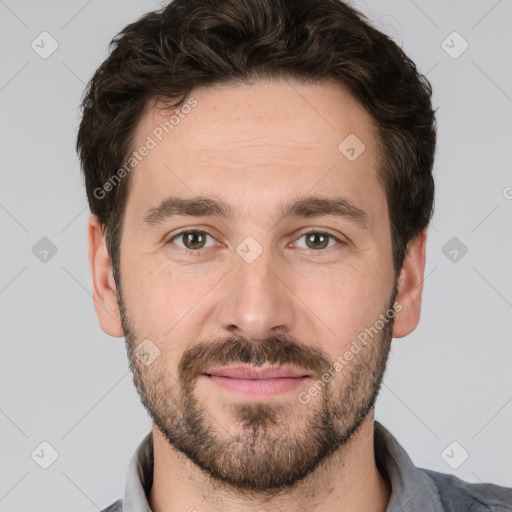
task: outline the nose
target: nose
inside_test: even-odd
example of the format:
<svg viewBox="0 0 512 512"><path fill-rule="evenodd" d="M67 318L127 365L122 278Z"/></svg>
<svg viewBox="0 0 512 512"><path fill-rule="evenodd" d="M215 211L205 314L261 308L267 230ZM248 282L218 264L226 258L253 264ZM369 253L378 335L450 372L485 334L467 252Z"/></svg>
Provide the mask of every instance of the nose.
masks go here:
<svg viewBox="0 0 512 512"><path fill-rule="evenodd" d="M294 321L294 303L290 283L287 283L283 265L279 266L277 260L272 258L271 250L265 250L252 262L247 261L237 255L234 260L235 269L229 276L230 281L220 305L220 310L218 319L222 328L232 334L241 336L257 341L276 334L284 334L290 331Z"/></svg>

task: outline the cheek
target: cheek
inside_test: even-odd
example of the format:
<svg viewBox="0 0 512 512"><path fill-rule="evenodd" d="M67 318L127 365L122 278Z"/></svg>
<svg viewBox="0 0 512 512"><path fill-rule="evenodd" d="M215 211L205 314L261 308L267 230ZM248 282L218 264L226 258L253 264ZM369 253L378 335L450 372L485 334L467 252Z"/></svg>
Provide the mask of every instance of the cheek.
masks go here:
<svg viewBox="0 0 512 512"><path fill-rule="evenodd" d="M200 272L192 265L170 269L166 262L155 264L155 259L149 255L139 254L131 257L127 257L123 264L126 271L122 277L123 295L130 318L139 331L144 331L148 337L152 335L155 339L170 336L186 324L188 318L198 312L197 306L201 301L215 285L219 278L209 272Z"/></svg>
<svg viewBox="0 0 512 512"><path fill-rule="evenodd" d="M327 349L332 355L338 355L346 349L361 331L375 324L381 313L385 312L391 293L391 289L387 275L381 267L376 258L373 263L346 265L342 268L332 268L308 273L297 282L297 296L305 298L305 302L312 313L312 319L316 324L320 323L325 327L326 341L331 340Z"/></svg>
<svg viewBox="0 0 512 512"><path fill-rule="evenodd" d="M122 258L121 271L121 280L123 297L129 317L139 331L149 328L154 329L157 333L162 321L171 320L174 315L178 313L179 303L174 304L169 302L171 298L176 296L170 292L175 287L169 284L167 279L163 279L160 270L151 265L148 257L142 254L125 251Z"/></svg>

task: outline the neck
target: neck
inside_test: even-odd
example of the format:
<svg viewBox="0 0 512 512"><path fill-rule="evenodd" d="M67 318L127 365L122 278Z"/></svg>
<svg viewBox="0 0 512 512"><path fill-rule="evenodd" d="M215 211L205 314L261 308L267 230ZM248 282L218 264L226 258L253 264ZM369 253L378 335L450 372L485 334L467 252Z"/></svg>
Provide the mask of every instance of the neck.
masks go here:
<svg viewBox="0 0 512 512"><path fill-rule="evenodd" d="M374 453L374 431L373 414L370 413L352 440L345 446L329 456L319 467L294 487L271 497L250 495L246 497L221 485L203 472L186 457L172 448L157 428L153 427L154 464L153 483L149 498L149 504L154 512L194 511L209 512L271 511L292 512L336 510L340 512L385 512L392 491L387 480L379 471L376 465Z"/></svg>

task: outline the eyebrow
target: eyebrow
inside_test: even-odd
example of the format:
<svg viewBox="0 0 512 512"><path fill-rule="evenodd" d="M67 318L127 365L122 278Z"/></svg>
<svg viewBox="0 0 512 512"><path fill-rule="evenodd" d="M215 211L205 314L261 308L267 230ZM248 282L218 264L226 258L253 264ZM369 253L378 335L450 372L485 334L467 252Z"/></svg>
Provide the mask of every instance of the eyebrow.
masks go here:
<svg viewBox="0 0 512 512"><path fill-rule="evenodd" d="M232 219L236 216L231 206L219 199L212 196L198 196L191 198L186 198L171 196L162 201L161 204L146 211L143 220L143 226L152 227L178 216L203 217L215 216L224 219ZM331 198L306 196L281 205L276 212L277 223L286 218L291 218L295 217L306 218L321 216L329 216L346 219L365 229L368 228L368 214L345 198L337 197Z"/></svg>

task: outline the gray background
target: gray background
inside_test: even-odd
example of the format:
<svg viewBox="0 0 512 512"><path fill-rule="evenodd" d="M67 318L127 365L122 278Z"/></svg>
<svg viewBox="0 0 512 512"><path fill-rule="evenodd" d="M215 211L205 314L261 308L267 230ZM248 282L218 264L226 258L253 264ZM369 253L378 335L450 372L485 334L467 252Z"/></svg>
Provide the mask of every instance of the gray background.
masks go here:
<svg viewBox="0 0 512 512"><path fill-rule="evenodd" d="M3 249L0 270L0 319L3 352L0 361L0 511L95 511L123 495L125 469L137 445L151 427L133 386L122 338L110 338L101 331L93 308L86 242L87 205L74 146L79 117L78 105L85 84L107 54L107 43L122 27L160 4L153 1L89 0L58 1L0 0L0 68L1 150L0 225ZM377 419L390 429L407 450L416 465L453 474L472 482L489 481L512 487L512 376L511 372L512 262L512 127L512 4L511 0L449 1L355 1L378 27L400 43L434 85L434 105L438 107L439 140L435 172L437 183L436 212L429 234L423 308L420 325L408 338L395 340L386 378L377 406ZM45 30L59 43L56 51L44 60L30 45ZM48 470L37 465L50 460L51 450L39 445L46 440L59 454ZM456 30L470 46L455 59L463 40L449 35ZM38 242L46 236L58 251L45 253L49 241ZM462 464L464 449L470 455Z"/></svg>

